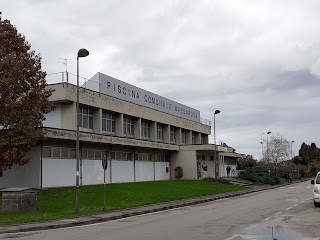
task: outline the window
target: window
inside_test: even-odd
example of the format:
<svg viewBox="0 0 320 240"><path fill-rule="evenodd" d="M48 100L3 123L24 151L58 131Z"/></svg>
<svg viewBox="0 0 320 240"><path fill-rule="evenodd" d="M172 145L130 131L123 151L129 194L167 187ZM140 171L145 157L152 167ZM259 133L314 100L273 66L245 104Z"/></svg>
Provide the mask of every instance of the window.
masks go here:
<svg viewBox="0 0 320 240"><path fill-rule="evenodd" d="M146 121L142 121L141 124L141 137L144 138L150 139L150 122Z"/></svg>
<svg viewBox="0 0 320 240"><path fill-rule="evenodd" d="M52 148L52 157L55 158L60 158L60 148Z"/></svg>
<svg viewBox="0 0 320 240"><path fill-rule="evenodd" d="M192 132L192 144L195 144L196 143L195 138L195 134L196 136L195 132Z"/></svg>
<svg viewBox="0 0 320 240"><path fill-rule="evenodd" d="M148 153L137 153L135 157L136 160L143 161L152 161L152 154Z"/></svg>
<svg viewBox="0 0 320 240"><path fill-rule="evenodd" d="M102 112L102 130L108 133L115 133L115 118L116 118L114 113L107 112L103 111L105 112Z"/></svg>
<svg viewBox="0 0 320 240"><path fill-rule="evenodd" d="M316 184L320 184L320 175L319 173L316 179Z"/></svg>
<svg viewBox="0 0 320 240"><path fill-rule="evenodd" d="M94 159L99 159L97 160L102 159L102 151L100 150L95 150L95 155Z"/></svg>
<svg viewBox="0 0 320 240"><path fill-rule="evenodd" d="M205 134L201 134L201 144L207 144L207 136Z"/></svg>
<svg viewBox="0 0 320 240"><path fill-rule="evenodd" d="M129 152L111 152L111 158L115 160L128 160L128 161L132 160L131 155L133 153Z"/></svg>
<svg viewBox="0 0 320 240"><path fill-rule="evenodd" d="M51 147L43 147L43 157L51 157Z"/></svg>
<svg viewBox="0 0 320 240"><path fill-rule="evenodd" d="M84 149L83 148L81 155L82 160L83 159L87 159L88 157L88 150Z"/></svg>
<svg viewBox="0 0 320 240"><path fill-rule="evenodd" d="M160 162L169 162L169 156L167 155L156 155L156 157L155 161Z"/></svg>
<svg viewBox="0 0 320 240"><path fill-rule="evenodd" d="M181 132L181 140L182 144L186 144L186 130L182 129Z"/></svg>
<svg viewBox="0 0 320 240"><path fill-rule="evenodd" d="M133 118L125 117L123 119L123 131L124 135L130 136L134 136L134 120Z"/></svg>
<svg viewBox="0 0 320 240"><path fill-rule="evenodd" d="M93 129L93 110L88 108L80 107L79 112L79 126L80 128L89 129Z"/></svg>
<svg viewBox="0 0 320 240"><path fill-rule="evenodd" d="M161 141L163 141L164 137L163 138L164 125L160 124L157 124L157 139Z"/></svg>
<svg viewBox="0 0 320 240"><path fill-rule="evenodd" d="M69 158L69 149L67 148L61 148L61 158Z"/></svg>
<svg viewBox="0 0 320 240"><path fill-rule="evenodd" d="M176 138L175 133L176 129L174 127L170 127L170 140L172 143L176 143Z"/></svg>
<svg viewBox="0 0 320 240"><path fill-rule="evenodd" d="M95 150L91 149L86 150L88 151L88 159L94 159L94 151Z"/></svg>
<svg viewBox="0 0 320 240"><path fill-rule="evenodd" d="M76 158L76 149L70 149L70 158Z"/></svg>

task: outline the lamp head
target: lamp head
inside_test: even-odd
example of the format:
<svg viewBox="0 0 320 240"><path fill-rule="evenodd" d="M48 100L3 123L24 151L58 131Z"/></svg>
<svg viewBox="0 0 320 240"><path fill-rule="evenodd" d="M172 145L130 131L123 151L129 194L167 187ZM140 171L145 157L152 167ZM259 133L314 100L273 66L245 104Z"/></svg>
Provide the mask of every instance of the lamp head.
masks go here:
<svg viewBox="0 0 320 240"><path fill-rule="evenodd" d="M271 134L270 130L269 132L268 130L267 134Z"/></svg>
<svg viewBox="0 0 320 240"><path fill-rule="evenodd" d="M85 57L89 55L89 51L83 48L78 51L78 55L76 56L81 57Z"/></svg>
<svg viewBox="0 0 320 240"><path fill-rule="evenodd" d="M219 114L220 112L220 110L215 110L214 114Z"/></svg>

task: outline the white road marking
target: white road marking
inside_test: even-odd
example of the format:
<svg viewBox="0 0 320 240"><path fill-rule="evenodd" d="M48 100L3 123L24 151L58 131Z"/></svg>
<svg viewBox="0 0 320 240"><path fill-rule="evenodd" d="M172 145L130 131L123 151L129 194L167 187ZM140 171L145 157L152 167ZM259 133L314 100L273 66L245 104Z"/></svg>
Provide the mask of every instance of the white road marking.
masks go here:
<svg viewBox="0 0 320 240"><path fill-rule="evenodd" d="M293 188L295 187L288 187L292 189Z"/></svg>
<svg viewBox="0 0 320 240"><path fill-rule="evenodd" d="M289 210L293 207L289 207L284 210Z"/></svg>
<svg viewBox="0 0 320 240"><path fill-rule="evenodd" d="M282 189L286 187L280 187Z"/></svg>
<svg viewBox="0 0 320 240"><path fill-rule="evenodd" d="M226 240L232 240L236 238L240 238L244 240L256 240L258 239L254 236L250 235L234 235L230 237L225 239Z"/></svg>
<svg viewBox="0 0 320 240"><path fill-rule="evenodd" d="M299 205L300 204L296 204L291 207L295 207Z"/></svg>
<svg viewBox="0 0 320 240"><path fill-rule="evenodd" d="M252 225L246 229L249 230L254 228L258 225L255 224L253 225Z"/></svg>
<svg viewBox="0 0 320 240"><path fill-rule="evenodd" d="M282 213L282 211L278 212L274 215L278 215Z"/></svg>
<svg viewBox="0 0 320 240"><path fill-rule="evenodd" d="M305 202L306 201L302 201L300 202L301 204Z"/></svg>
<svg viewBox="0 0 320 240"><path fill-rule="evenodd" d="M309 189L310 187L311 189L311 186L307 186L309 187L305 187Z"/></svg>
<svg viewBox="0 0 320 240"><path fill-rule="evenodd" d="M271 219L273 217L269 217L265 219L262 221L267 221Z"/></svg>
<svg viewBox="0 0 320 240"><path fill-rule="evenodd" d="M285 201L300 201L297 199L285 199Z"/></svg>

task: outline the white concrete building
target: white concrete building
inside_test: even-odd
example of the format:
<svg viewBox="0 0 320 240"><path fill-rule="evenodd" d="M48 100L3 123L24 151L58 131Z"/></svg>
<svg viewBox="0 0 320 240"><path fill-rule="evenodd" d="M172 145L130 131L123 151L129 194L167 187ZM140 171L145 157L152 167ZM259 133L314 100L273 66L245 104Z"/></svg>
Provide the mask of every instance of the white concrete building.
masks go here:
<svg viewBox="0 0 320 240"><path fill-rule="evenodd" d="M108 158L107 183L153 181L174 179L174 168L182 165L184 172L184 179L201 179L207 166L206 176L215 177L214 145L208 143L208 137L211 132L210 122L202 123L199 110L197 110L100 73L98 73L80 88L80 111L79 115L80 127L80 185L103 184L103 172L101 164L102 156L106 154ZM22 166L15 166L8 170L3 172L0 178L0 188L13 187L35 187L39 188L63 186L74 186L76 178L76 86L68 83L63 82L47 86L55 90L50 98L55 105L55 110L48 114L43 124L43 129L46 139L34 147L27 155L32 160L29 164ZM235 170L238 157L244 157L243 154L234 153L232 148L217 146L217 155L219 159L220 176L226 176L226 166L230 165L231 169L230 175L237 175Z"/></svg>

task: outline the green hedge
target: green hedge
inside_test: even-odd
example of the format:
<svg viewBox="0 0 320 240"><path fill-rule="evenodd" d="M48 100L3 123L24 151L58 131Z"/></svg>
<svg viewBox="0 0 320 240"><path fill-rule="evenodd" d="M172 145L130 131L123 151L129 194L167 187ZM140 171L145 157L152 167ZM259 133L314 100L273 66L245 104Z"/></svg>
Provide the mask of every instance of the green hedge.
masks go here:
<svg viewBox="0 0 320 240"><path fill-rule="evenodd" d="M280 177L282 177L282 173L273 171L272 169L270 172L270 177L269 174L269 169L262 167L251 167L253 168L248 168L240 173L239 177L246 180L256 183L267 184L272 184L272 185L280 183Z"/></svg>

